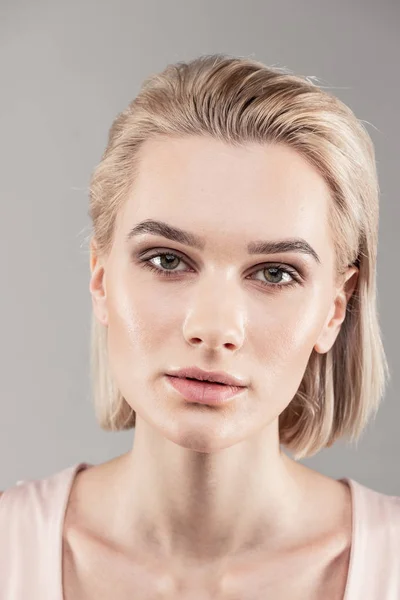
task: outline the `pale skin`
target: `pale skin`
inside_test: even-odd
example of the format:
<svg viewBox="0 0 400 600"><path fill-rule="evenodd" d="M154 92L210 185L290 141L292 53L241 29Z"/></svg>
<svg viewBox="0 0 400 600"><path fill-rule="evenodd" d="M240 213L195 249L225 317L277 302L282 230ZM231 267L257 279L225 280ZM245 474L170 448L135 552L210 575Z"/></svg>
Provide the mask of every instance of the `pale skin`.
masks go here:
<svg viewBox="0 0 400 600"><path fill-rule="evenodd" d="M123 600L136 591L139 598L298 599L342 599L347 576L351 529L351 504L348 486L294 461L279 446L278 418L296 393L312 351L326 353L334 343L346 314L346 305L357 281L357 269L350 266L340 281L334 278L334 248L328 221L329 190L320 174L299 154L287 147L250 144L238 149L212 139L194 137L183 139L157 139L143 145L139 177L118 215L112 249L107 257L100 256L92 240L90 289L95 316L108 330L110 364L119 389L137 414L133 448L124 455L79 473L72 488L64 528L64 598L110 598ZM249 386L244 395L219 408L191 404L167 386L164 374L169 369L195 365L207 370L221 370L245 379ZM159 220L202 237L205 246L200 250L149 232L127 240L128 231L145 219ZM297 251L248 255L246 245L255 240L277 240L291 238L305 239L321 259ZM145 268L137 256L176 253L175 275L169 278ZM277 289L266 269L279 262L301 276L303 282ZM161 257L151 259L152 266L168 270ZM283 284L293 281L287 274L280 279Z"/></svg>

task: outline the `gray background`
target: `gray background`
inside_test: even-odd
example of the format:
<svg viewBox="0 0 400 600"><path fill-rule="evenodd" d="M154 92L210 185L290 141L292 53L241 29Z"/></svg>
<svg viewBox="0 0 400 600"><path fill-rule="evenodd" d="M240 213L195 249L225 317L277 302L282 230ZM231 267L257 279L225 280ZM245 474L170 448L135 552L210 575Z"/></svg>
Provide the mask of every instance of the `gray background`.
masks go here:
<svg viewBox="0 0 400 600"><path fill-rule="evenodd" d="M346 102L367 125L376 147L381 189L381 212L378 281L381 322L392 378L376 420L369 426L356 448L342 442L302 462L333 477L347 476L385 493L400 495L400 477L398 470L400 409L398 400L400 360L397 348L400 335L399 316L398 234L399 220L399 57L400 8L396 0L350 1L293 0L232 2L213 0L198 2L179 0L138 2L87 0L42 1L0 0L0 159L1 163L0 196L1 357L0 490L22 479L43 478L80 460L98 464L130 449L134 432L104 433L96 423L90 399L89 366L89 326L90 322L89 267L86 239L89 229L87 188L91 171L101 156L112 119L137 94L141 81L149 74L163 69L168 63L218 51L253 57L271 65L286 67L299 74L314 76Z"/></svg>

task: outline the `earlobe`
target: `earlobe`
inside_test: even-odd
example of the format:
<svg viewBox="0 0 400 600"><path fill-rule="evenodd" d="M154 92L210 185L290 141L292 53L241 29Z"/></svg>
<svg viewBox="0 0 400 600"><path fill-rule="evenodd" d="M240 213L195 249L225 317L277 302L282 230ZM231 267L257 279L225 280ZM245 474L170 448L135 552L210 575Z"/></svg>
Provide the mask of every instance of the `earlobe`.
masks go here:
<svg viewBox="0 0 400 600"><path fill-rule="evenodd" d="M324 327L317 341L314 346L315 351L320 354L325 354L331 349L340 329L340 325L338 322L337 318L332 318Z"/></svg>

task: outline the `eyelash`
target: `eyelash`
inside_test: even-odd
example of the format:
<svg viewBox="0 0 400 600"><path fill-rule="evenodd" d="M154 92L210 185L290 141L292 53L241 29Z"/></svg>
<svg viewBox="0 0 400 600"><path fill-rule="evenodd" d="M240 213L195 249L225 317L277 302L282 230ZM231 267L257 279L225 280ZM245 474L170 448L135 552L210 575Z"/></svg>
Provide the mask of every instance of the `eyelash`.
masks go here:
<svg viewBox="0 0 400 600"><path fill-rule="evenodd" d="M264 267L255 271L255 273L271 268L277 269L283 273L287 273L292 277L292 281L285 283L276 283L264 282L260 280L256 280L266 287L282 289L283 288L290 288L294 286L303 284L301 278L295 270L287 266L283 266L278 263L266 263ZM186 261L178 254L174 252L160 252L149 257L140 260L140 263L142 263L143 267L155 272L162 277L170 277L175 276L178 271L165 270L152 264L150 261L155 258L163 256L172 256L177 258L186 264Z"/></svg>

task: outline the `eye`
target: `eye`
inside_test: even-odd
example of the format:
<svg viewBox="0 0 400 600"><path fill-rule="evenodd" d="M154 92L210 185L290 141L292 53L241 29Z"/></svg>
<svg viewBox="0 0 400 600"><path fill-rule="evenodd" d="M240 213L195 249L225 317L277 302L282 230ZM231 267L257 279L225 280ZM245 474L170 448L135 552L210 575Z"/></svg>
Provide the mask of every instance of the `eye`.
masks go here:
<svg viewBox="0 0 400 600"><path fill-rule="evenodd" d="M143 260L143 264L149 268L159 272L163 275L168 275L172 274L177 271L177 264L181 263L186 264L184 260L179 256L175 254L171 253L159 253L147 258ZM149 262L155 259L160 259L159 261L161 268L156 266L153 263ZM166 269L165 271L162 269Z"/></svg>
<svg viewBox="0 0 400 600"><path fill-rule="evenodd" d="M262 279L255 279L265 286L275 288L291 287L297 285L301 285L302 281L301 277L295 269L287 265L283 265L279 263L267 263L260 269L255 270L252 274L262 273ZM171 252L160 252L149 257L138 259L142 266L155 272L162 277L171 277L175 276L179 273L186 272L186 269L177 269L180 264L187 264L185 260L178 254ZM159 266L156 266L152 261L156 260Z"/></svg>
<svg viewBox="0 0 400 600"><path fill-rule="evenodd" d="M267 265L254 273L261 273L263 277L267 280L266 282L261 279L256 279L265 285L270 285L284 287L294 284L296 281L292 270L286 267L278 266L274 266Z"/></svg>

